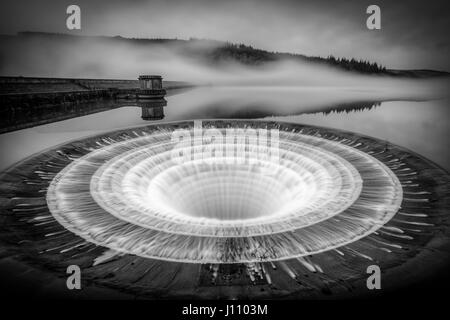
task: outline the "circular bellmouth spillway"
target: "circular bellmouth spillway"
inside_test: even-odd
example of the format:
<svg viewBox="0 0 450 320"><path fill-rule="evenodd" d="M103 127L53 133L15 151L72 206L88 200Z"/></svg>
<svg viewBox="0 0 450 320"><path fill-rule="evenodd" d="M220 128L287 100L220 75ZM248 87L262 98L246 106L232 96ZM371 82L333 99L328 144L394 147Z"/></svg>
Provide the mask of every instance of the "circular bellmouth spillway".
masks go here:
<svg viewBox="0 0 450 320"><path fill-rule="evenodd" d="M210 153L210 144L197 144L193 141L181 151L191 157L180 159L172 152L177 148L178 140L172 138L171 131L164 131L115 143L99 148L76 160L62 170L52 181L47 193L47 202L51 213L62 225L88 241L119 251L144 257L185 262L214 263L237 263L279 260L313 254L350 243L373 232L392 218L399 208L402 200L401 184L391 170L373 157L348 146L332 141L299 133L281 132L277 137L277 150L267 144L257 144L254 149L243 141L239 156L237 141L215 143L215 148L234 151L233 155ZM220 249L226 239L232 239L235 243L233 251L224 251ZM218 131L225 137L227 132L224 128ZM188 134L194 136L193 129Z"/></svg>
<svg viewBox="0 0 450 320"><path fill-rule="evenodd" d="M2 211L11 213L7 219L19 219L2 237L31 228L45 238L40 242L35 234L33 248L49 259L52 253L67 254L92 247L109 250L93 259L94 266L115 257L133 256L143 260L200 265L245 265L251 279L257 274L271 283L271 277L266 265L279 266L292 278L298 278L298 270L288 261L295 261L309 271L320 272L329 267L338 269L356 257L391 264L405 256L405 246L416 249L428 242L433 233L428 230L438 221L444 205L438 201L448 199L448 174L430 162L407 151L375 139L329 129L266 121L218 121L204 121L203 130L214 130L214 143L198 134L192 122L180 122L121 130L69 143L25 160L5 173L2 178L9 187ZM174 133L181 130L186 140L174 139ZM49 242L53 239L66 239L59 245ZM212 275L217 277L219 267L213 267ZM323 264L311 261L315 256Z"/></svg>

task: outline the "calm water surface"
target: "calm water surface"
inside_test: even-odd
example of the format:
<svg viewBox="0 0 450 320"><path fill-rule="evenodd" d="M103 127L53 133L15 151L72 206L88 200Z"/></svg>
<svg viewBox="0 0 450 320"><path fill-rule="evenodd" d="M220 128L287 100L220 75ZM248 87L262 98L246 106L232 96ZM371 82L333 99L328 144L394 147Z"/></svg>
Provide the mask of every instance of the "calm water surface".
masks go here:
<svg viewBox="0 0 450 320"><path fill-rule="evenodd" d="M432 97L408 96L398 97L394 94L368 90L359 90L338 88L300 88L282 87L208 88L195 89L167 97L167 106L144 110L137 106L128 106L26 129L16 131L0 135L0 149L2 153L0 160L0 171L18 161L39 151L70 140L120 128L168 121L209 118L266 118L299 123L323 126L352 131L379 138L412 150L432 160L450 171L450 145L447 141L450 136L450 99L447 97L436 99ZM164 119L154 121L142 120L142 112L160 115L164 112Z"/></svg>

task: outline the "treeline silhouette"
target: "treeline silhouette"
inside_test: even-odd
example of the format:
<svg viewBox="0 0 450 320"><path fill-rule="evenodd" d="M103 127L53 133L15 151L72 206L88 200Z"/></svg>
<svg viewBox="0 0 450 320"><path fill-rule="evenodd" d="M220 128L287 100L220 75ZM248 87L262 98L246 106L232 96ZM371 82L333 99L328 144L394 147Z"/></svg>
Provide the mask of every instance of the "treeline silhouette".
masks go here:
<svg viewBox="0 0 450 320"><path fill-rule="evenodd" d="M252 66L256 66L285 59L297 60L305 62L321 63L346 70L370 74L382 74L397 75L405 71L398 71L388 70L383 66L375 62L344 58L337 58L332 55L325 58L317 56L307 56L300 54L277 52L273 52L255 48L249 45L218 41L216 40L192 38L186 40L174 38L173 39L157 38L150 39L140 38L127 38L119 36L112 37L108 36L76 36L65 34L38 32L19 32L17 36L28 37L43 37L56 40L69 41L75 38L80 39L91 40L95 42L104 41L114 41L128 43L136 45L155 45L182 46L178 48L187 55L205 60L214 65L219 65L225 62L235 62ZM429 71L425 75L437 73ZM413 73L408 76L416 76Z"/></svg>
<svg viewBox="0 0 450 320"><path fill-rule="evenodd" d="M332 65L338 66L350 71L356 71L366 73L382 73L386 72L386 67L380 65L376 63L377 62L372 63L368 61L352 59L340 58L336 58L331 55L326 58L326 62Z"/></svg>
<svg viewBox="0 0 450 320"><path fill-rule="evenodd" d="M243 64L250 65L260 65L264 63L271 62L279 60L276 53L270 52L264 50L258 49L253 48L253 47L241 44L235 44L227 43L226 45L215 48L209 53L209 58L214 62L219 62L235 61Z"/></svg>
<svg viewBox="0 0 450 320"><path fill-rule="evenodd" d="M254 48L250 46L242 44L238 44L226 43L225 45L217 47L210 52L208 57L212 62L217 63L233 61L248 65L260 65L269 62L278 61L285 58L297 59L299 60L319 63L323 63L350 71L354 71L362 73L368 73L372 74L379 73L387 73L387 68L375 62L373 63L368 61L343 58L337 58L331 55L326 58L320 57L309 57L304 55L296 54L272 52Z"/></svg>

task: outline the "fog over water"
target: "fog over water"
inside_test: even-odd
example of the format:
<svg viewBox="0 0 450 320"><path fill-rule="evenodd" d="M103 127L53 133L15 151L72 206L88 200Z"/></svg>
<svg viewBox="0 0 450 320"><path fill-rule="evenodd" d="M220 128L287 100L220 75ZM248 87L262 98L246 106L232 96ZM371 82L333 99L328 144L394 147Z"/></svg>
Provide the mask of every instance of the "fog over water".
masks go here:
<svg viewBox="0 0 450 320"><path fill-rule="evenodd" d="M68 31L65 22L67 6L75 3L68 1L44 0L36 1L17 0L0 2L0 34L14 34L21 31L39 31L78 34L151 38L172 38L187 39L194 37L242 43L266 50L326 57L331 54L335 56L375 61L390 68L405 69L434 69L450 71L449 53L450 45L448 34L450 23L448 16L450 3L445 0L399 0L395 1L379 0L375 2L368 0L190 0L136 0L132 1L114 0L76 0L82 11L82 23L81 30ZM366 8L374 3L381 8L382 29L375 31L366 28Z"/></svg>
<svg viewBox="0 0 450 320"><path fill-rule="evenodd" d="M371 99L390 97L417 99L435 97L446 91L449 81L433 80L410 80L377 75L364 75L321 64L290 59L286 59L257 66L249 66L233 62L212 63L205 58L205 53L224 43L213 41L171 41L160 43L135 43L121 38L57 37L24 36L19 39L10 38L0 49L0 75L10 75L50 77L135 79L141 74L160 74L167 80L186 81L197 84L236 86L290 86L354 88L356 90L371 90Z"/></svg>
<svg viewBox="0 0 450 320"><path fill-rule="evenodd" d="M163 109L164 119L157 121L146 121L141 118L142 109L132 105L30 128L7 133L0 135L0 150L9 150L0 156L0 171L23 158L43 149L75 139L121 128L172 121L214 118L262 118L322 126L355 132L375 137L410 149L434 161L450 171L450 146L447 141L450 131L448 124L450 118L449 99L437 99L421 101L391 100L384 102L366 100L370 97L381 96L369 91L328 88L324 87L320 88L267 87L263 89L259 87L202 87L166 97L168 104Z"/></svg>
<svg viewBox="0 0 450 320"><path fill-rule="evenodd" d="M213 41L166 42L147 44L135 43L119 38L68 38L64 41L56 41L50 37L25 36L23 41L8 40L7 45L0 47L0 75L11 75L86 78L136 79L140 74L161 74L165 80L187 81L204 87L168 97L168 106L164 108L165 117L162 121L209 118L248 118L281 117L285 120L322 125L368 134L411 148L448 168L450 150L444 140L449 134L446 123L448 117L449 78L416 79L375 75L364 75L318 64L289 59L254 67L231 62L214 64L204 59L204 52L213 49L222 43ZM1 135L0 149L12 151L2 157L0 167L4 168L27 155L68 140L118 128L148 123L141 119L141 109L136 107L126 107ZM355 109L382 102L382 108L356 113L324 116L320 113L340 110ZM433 147L426 141L434 141Z"/></svg>

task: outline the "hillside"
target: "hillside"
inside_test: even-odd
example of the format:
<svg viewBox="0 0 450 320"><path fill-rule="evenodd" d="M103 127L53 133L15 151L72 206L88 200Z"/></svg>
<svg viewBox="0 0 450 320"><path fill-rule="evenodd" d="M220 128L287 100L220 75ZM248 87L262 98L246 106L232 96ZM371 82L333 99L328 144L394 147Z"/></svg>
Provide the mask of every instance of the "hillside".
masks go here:
<svg viewBox="0 0 450 320"><path fill-rule="evenodd" d="M187 40L173 39L139 39L133 38L98 36L78 36L62 34L35 32L22 32L15 35L0 35L0 41L3 47L21 45L22 42L32 41L62 45L78 41L83 44L90 43L101 43L120 46L129 45L142 49L158 47L163 47L170 52L176 52L193 59L217 68L232 63L253 67L258 67L285 60L298 61L313 64L320 64L330 66L342 70L364 74L375 74L399 77L407 77L420 78L440 76L448 76L450 73L431 70L391 70L375 62L364 61L351 58L337 58L333 56L323 57L308 56L297 54L274 52L266 51L242 44L236 44L212 40L192 39ZM0 60L0 70L3 69L1 64L8 62Z"/></svg>

